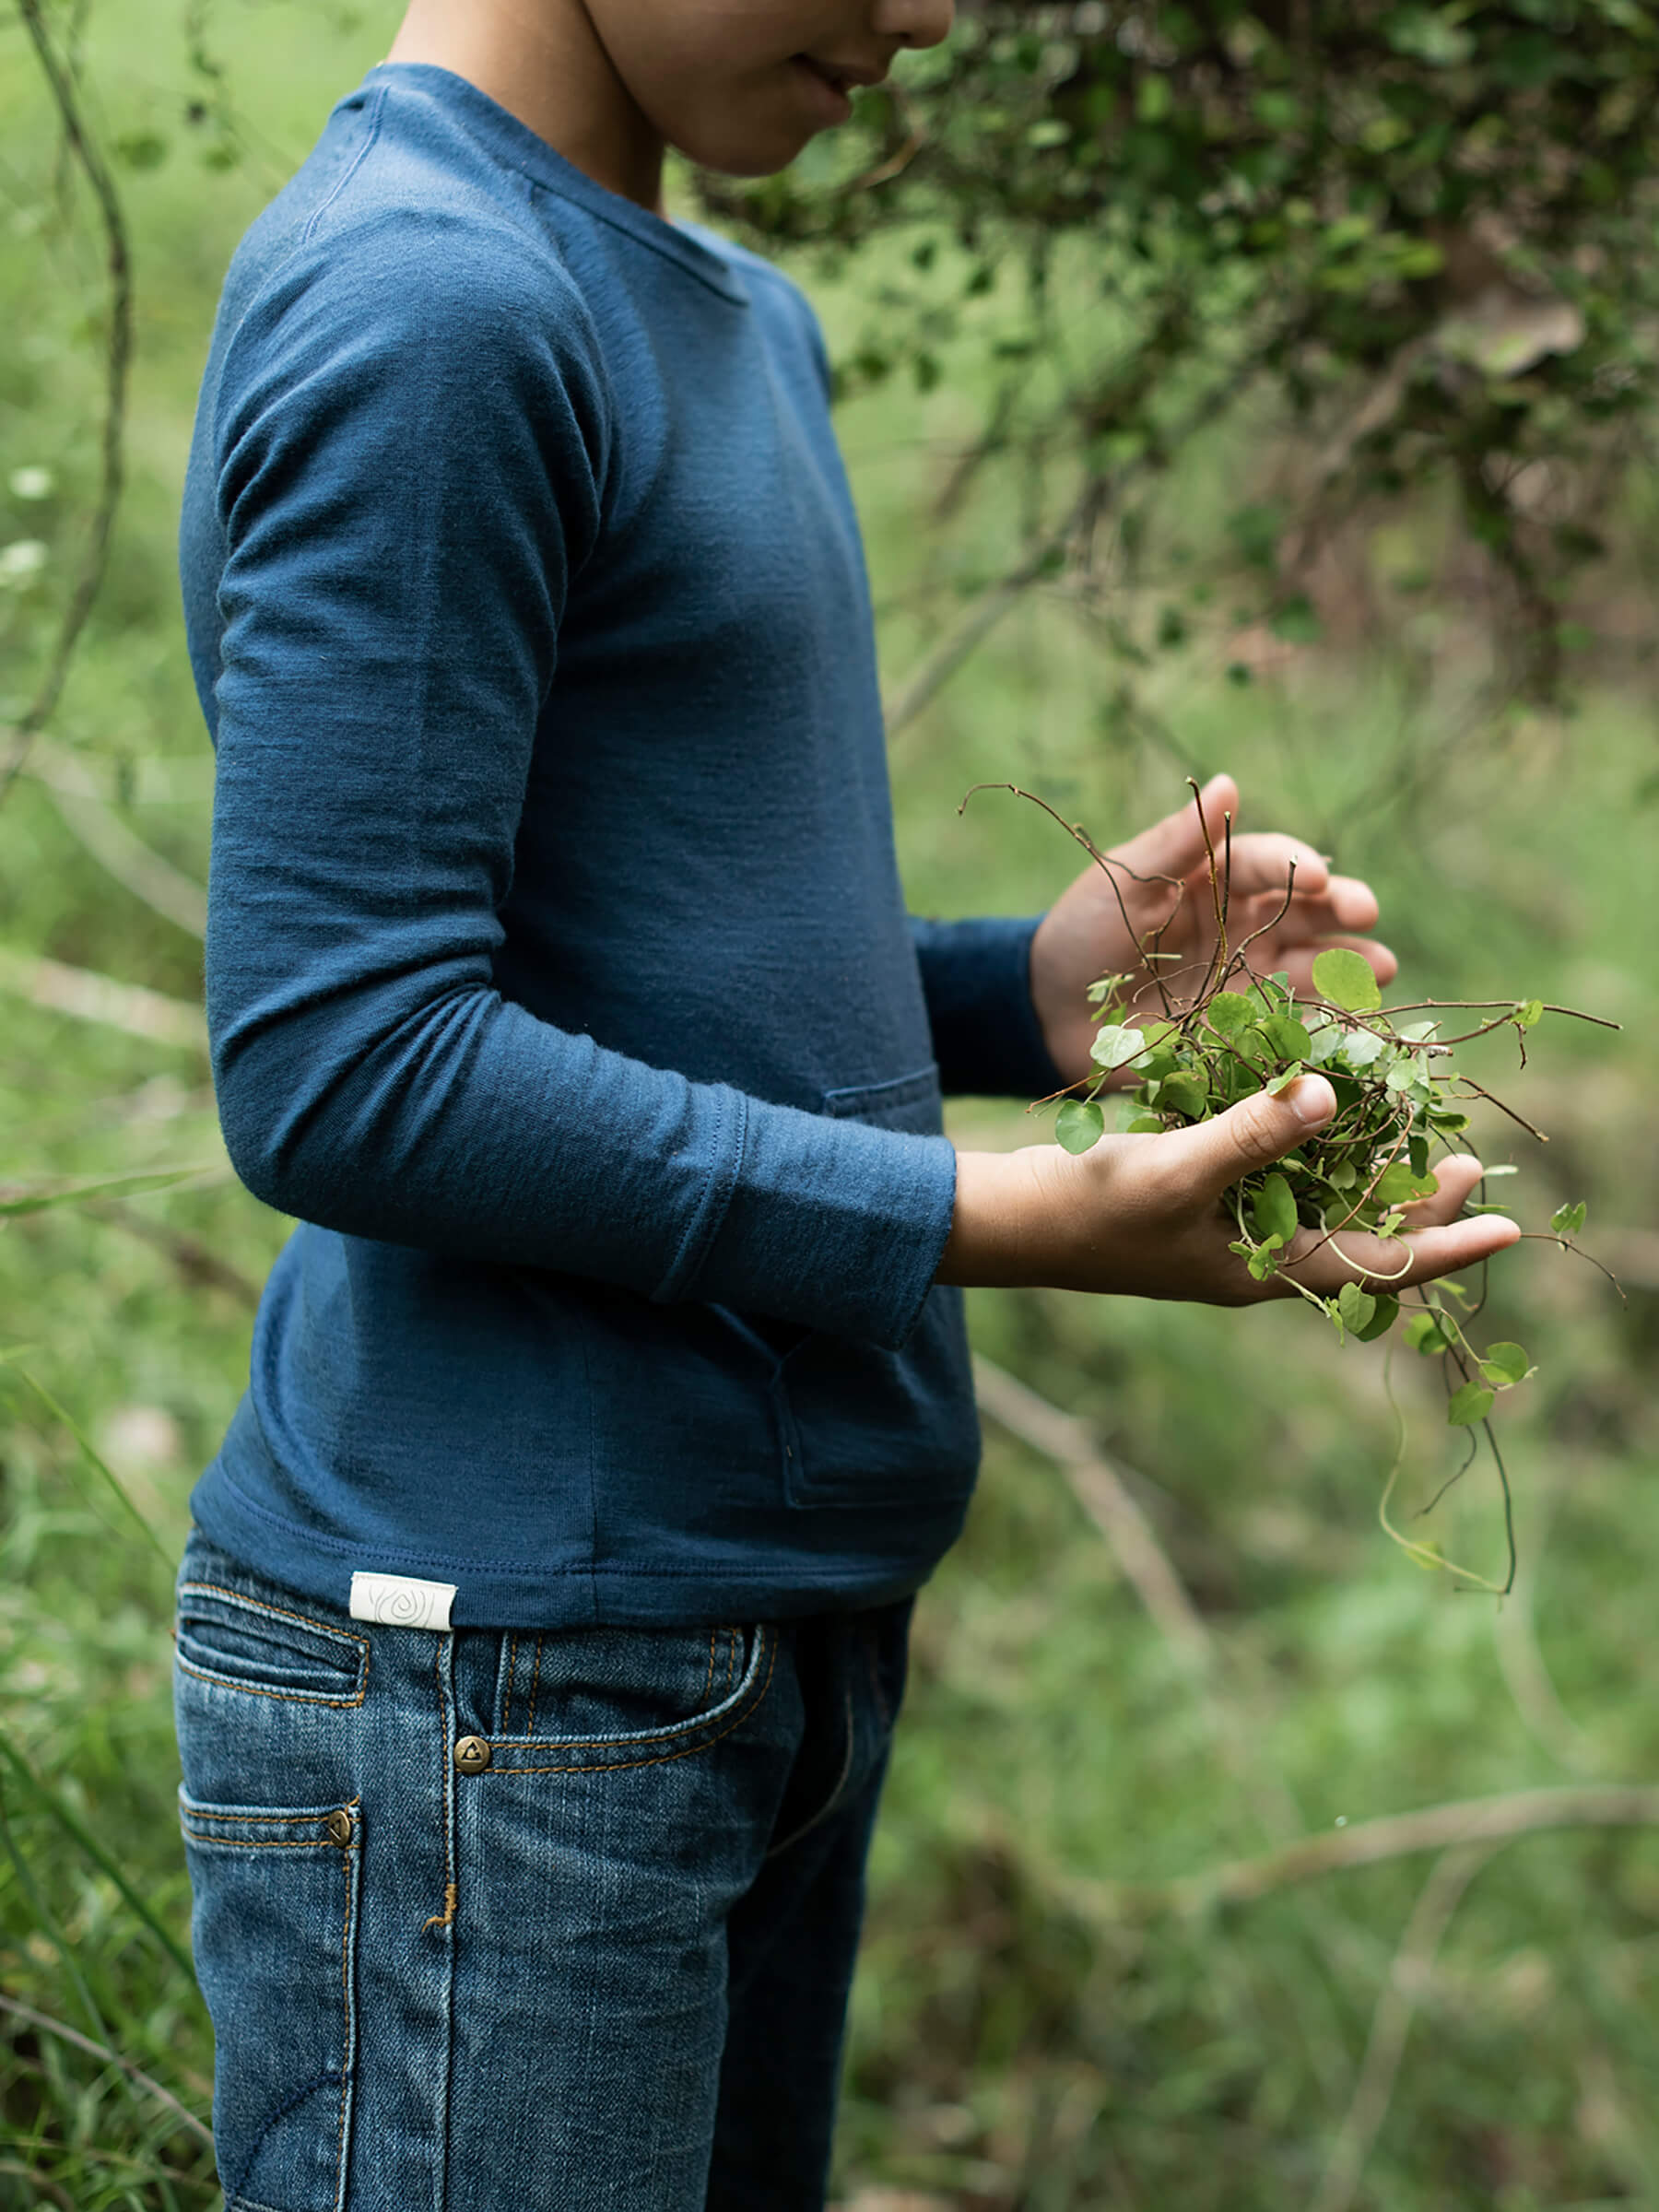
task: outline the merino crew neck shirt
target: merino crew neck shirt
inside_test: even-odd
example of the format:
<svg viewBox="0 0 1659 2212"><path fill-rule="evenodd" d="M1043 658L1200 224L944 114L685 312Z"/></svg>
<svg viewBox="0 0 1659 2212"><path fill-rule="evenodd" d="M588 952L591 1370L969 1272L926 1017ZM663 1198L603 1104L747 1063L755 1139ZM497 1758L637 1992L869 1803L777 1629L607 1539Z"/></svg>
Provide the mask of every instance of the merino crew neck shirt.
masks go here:
<svg viewBox="0 0 1659 2212"><path fill-rule="evenodd" d="M210 347L183 501L182 565L192 665L218 752L206 995L221 1123L248 1187L300 1223L271 1274L254 1329L250 1388L192 1506L208 1536L299 1591L343 1604L358 1570L453 1584L453 1624L538 1627L757 1617L877 1602L920 1583L959 1530L979 1454L959 1294L931 1285L952 1216L955 1154L939 1133L942 1088L1028 1094L1056 1086L1029 998L1030 922L912 923L895 863L867 579L830 421L823 342L799 290L758 257L606 192L465 80L424 65L375 68L235 254Z"/></svg>

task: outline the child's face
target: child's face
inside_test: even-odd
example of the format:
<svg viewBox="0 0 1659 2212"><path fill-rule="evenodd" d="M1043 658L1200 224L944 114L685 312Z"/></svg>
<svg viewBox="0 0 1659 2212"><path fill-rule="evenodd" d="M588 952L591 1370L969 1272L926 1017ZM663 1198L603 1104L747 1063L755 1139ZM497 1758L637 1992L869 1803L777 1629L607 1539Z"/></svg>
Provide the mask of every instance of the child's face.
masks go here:
<svg viewBox="0 0 1659 2212"><path fill-rule="evenodd" d="M735 175L767 175L787 165L815 133L848 118L851 103L830 80L872 83L884 76L897 50L939 44L952 27L955 0L583 0L583 6L618 78L660 138L710 169Z"/></svg>

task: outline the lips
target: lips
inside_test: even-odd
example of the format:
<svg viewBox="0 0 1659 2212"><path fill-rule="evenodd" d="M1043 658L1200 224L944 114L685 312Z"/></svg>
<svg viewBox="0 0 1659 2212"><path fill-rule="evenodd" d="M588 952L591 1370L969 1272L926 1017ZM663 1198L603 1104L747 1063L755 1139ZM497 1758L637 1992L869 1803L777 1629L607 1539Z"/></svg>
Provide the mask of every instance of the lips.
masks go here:
<svg viewBox="0 0 1659 2212"><path fill-rule="evenodd" d="M853 65L824 60L811 55L804 54L795 58L843 97L854 87L866 87L879 82L886 73Z"/></svg>
<svg viewBox="0 0 1659 2212"><path fill-rule="evenodd" d="M852 103L841 85L820 65L805 55L794 56L792 65L798 81L820 128L843 123L852 115Z"/></svg>

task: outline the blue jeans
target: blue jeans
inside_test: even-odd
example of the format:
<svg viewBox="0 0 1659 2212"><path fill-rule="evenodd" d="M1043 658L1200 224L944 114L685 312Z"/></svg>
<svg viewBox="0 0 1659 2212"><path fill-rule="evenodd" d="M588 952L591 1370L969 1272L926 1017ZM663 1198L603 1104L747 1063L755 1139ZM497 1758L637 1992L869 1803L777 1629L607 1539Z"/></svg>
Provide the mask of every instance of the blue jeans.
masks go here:
<svg viewBox="0 0 1659 2212"><path fill-rule="evenodd" d="M438 1632L366 1624L267 1582L193 1535L179 1577L176 1698L196 1967L217 2034L214 2126L228 2212L811 2212L823 2205L844 2017L862 1909L864 1864L903 1679L909 1600L870 1612L676 1629Z"/></svg>

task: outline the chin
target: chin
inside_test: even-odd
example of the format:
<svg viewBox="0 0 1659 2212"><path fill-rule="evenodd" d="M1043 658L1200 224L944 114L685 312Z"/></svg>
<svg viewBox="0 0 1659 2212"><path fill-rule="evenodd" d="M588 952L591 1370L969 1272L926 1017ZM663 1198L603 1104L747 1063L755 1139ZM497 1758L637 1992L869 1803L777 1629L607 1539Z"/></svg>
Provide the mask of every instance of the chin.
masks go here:
<svg viewBox="0 0 1659 2212"><path fill-rule="evenodd" d="M743 134L715 130L685 133L671 139L680 152L696 164L720 174L747 180L776 174L793 162L816 133L781 125L770 131L757 130Z"/></svg>

